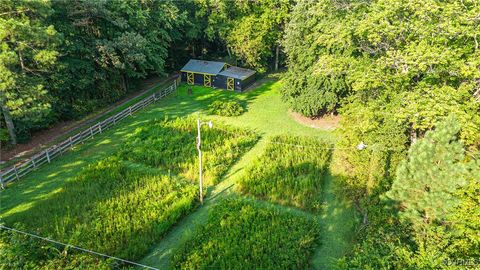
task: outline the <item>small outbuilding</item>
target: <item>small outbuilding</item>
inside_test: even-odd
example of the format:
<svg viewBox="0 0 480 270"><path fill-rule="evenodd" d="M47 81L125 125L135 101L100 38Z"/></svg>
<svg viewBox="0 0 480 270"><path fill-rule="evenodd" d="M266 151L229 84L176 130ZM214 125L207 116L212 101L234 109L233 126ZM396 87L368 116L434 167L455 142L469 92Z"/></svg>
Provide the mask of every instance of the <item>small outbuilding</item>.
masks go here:
<svg viewBox="0 0 480 270"><path fill-rule="evenodd" d="M240 92L244 90L254 82L255 78L255 71L248 69L232 66L222 71L215 77L215 81L214 83L215 87L221 88L229 90L232 90Z"/></svg>
<svg viewBox="0 0 480 270"><path fill-rule="evenodd" d="M232 66L224 62L208 61L191 59L181 70L181 80L192 85L200 85L208 87L225 89L240 92L246 89L249 85L253 83L255 79L255 71L248 69Z"/></svg>

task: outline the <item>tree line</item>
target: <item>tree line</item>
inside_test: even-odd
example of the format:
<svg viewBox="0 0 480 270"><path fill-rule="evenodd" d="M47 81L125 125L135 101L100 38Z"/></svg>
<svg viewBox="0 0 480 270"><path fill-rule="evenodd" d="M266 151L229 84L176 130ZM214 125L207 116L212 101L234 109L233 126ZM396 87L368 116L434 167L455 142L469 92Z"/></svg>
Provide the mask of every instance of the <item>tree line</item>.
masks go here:
<svg viewBox="0 0 480 270"><path fill-rule="evenodd" d="M470 263L480 256L480 209L479 205L480 167L479 157L480 139L480 52L478 40L480 25L480 6L478 1L399 0L349 1L327 0L323 1L298 1L291 11L282 44L286 53L288 70L284 82L283 96L292 109L308 116L338 113L342 116L339 141L333 159L332 171L337 180L340 194L349 199L361 217L353 248L338 264L341 269L434 269L447 268L456 263Z"/></svg>
<svg viewBox="0 0 480 270"><path fill-rule="evenodd" d="M260 71L278 67L281 60L280 41L291 5L290 1L264 1L256 3L251 1L202 1L198 0L180 1L99 1L83 0L67 1L7 0L0 3L0 85L2 117L0 123L0 139L4 144L8 141L14 144L27 141L34 131L46 128L57 122L78 118L121 98L134 89L142 79L152 75L162 75L176 70L191 57L209 59L223 58L228 61L255 68Z"/></svg>

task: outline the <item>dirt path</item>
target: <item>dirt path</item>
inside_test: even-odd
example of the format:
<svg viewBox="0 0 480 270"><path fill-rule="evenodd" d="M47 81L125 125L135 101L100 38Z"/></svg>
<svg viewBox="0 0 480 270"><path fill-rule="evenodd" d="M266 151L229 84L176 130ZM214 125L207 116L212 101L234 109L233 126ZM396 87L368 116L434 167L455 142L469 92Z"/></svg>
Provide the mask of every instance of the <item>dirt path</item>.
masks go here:
<svg viewBox="0 0 480 270"><path fill-rule="evenodd" d="M329 115L322 117L312 118L306 117L298 113L290 111L289 114L294 120L306 126L308 126L313 128L327 130L331 130L335 129L340 126L339 125L340 117L339 115Z"/></svg>
<svg viewBox="0 0 480 270"><path fill-rule="evenodd" d="M54 124L51 128L36 132L32 136L32 137L27 143L19 144L15 147L11 149L2 149L0 157L0 164L10 161L14 162L17 160L22 160L30 156L44 148L55 143L59 139L70 133L72 133L92 123L114 110L118 107L144 94L153 88L169 82L171 81L173 76L170 76L166 78L160 78L156 77L145 80L140 86L140 90L129 94L127 96L105 108L95 112L80 120L65 121Z"/></svg>

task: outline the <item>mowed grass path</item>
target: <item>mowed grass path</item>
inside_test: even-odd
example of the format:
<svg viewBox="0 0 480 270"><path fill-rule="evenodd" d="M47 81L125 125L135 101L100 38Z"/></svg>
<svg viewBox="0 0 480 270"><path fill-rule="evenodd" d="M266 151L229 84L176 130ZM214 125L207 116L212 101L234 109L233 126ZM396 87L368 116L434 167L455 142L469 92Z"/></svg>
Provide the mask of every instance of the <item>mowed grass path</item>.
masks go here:
<svg viewBox="0 0 480 270"><path fill-rule="evenodd" d="M152 119L172 118L190 115L197 115L203 119L215 122L221 121L229 125L246 128L254 130L266 139L271 136L284 134L310 136L335 141L335 135L329 132L311 128L299 124L288 115L288 106L281 101L281 97L278 91L281 86L281 82L275 81L267 81L259 88L243 93L239 93L194 86L192 95L187 94L187 86L179 87L178 92L151 106L118 124L115 128L107 131L84 144L75 148L50 164L43 167L27 176L0 193L0 218L19 212L27 210L38 203L61 191L64 184L74 179L84 166L108 156L119 149L127 139L134 129L143 125ZM175 227L171 231L157 246L152 248L152 253L144 259L144 263L162 268L168 265L171 250L177 246L180 239L187 237L196 224L201 224L204 220L210 204L214 203L215 198L229 193L245 166L260 153L264 146L264 141L262 140L233 166L222 182L208 191L209 201L196 212L186 218ZM316 269L327 269L333 260L342 255L346 251L351 234L351 227L355 220L352 208L336 199L331 188L332 184L325 183L327 188L325 199L326 210L321 218L324 229L322 237L322 244L312 262ZM248 110L239 117L228 117L210 116L207 111L208 105L215 100L238 99ZM331 182L331 177L326 180Z"/></svg>

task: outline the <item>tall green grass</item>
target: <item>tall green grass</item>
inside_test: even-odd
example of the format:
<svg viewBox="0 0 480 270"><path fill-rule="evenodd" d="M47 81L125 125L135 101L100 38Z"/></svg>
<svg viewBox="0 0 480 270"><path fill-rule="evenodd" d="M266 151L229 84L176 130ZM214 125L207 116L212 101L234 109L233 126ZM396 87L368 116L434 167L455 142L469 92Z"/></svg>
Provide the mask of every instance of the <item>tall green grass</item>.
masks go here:
<svg viewBox="0 0 480 270"><path fill-rule="evenodd" d="M332 144L316 139L302 137L282 136L278 136L273 138L266 148L264 153L253 162L250 166L246 168L245 173L238 183L238 190L242 193L252 195L258 198L288 206L292 206L315 212L321 208L321 195L323 178L330 160Z"/></svg>
<svg viewBox="0 0 480 270"><path fill-rule="evenodd" d="M154 167L172 171L194 181L198 181L198 153L196 147L196 140L197 132L196 119L190 117L186 118L178 118L174 120L156 120L148 122L144 127L138 128L123 149L119 155L124 159L145 164ZM255 144L258 138L254 133L241 129L228 127L215 123L214 128L202 127L202 142L204 169L204 175L205 183L211 185L218 183L220 179L234 162L245 152Z"/></svg>
<svg viewBox="0 0 480 270"><path fill-rule="evenodd" d="M59 241L103 253L132 260L138 260L144 256L153 243L157 242L179 219L187 214L195 207L198 194L197 186L193 181L198 171L195 143L196 127L196 119L186 118L173 120L152 121L135 131L126 145L110 157L92 164L79 173L73 181L68 182L54 195L43 201L39 201L29 209L7 216L3 221L8 225L37 233ZM113 263L97 259L85 260L85 254L75 253L65 257L63 247L47 245L13 236L7 233L0 236L0 245L6 252L0 252L0 269L22 268L47 269L53 265L62 265L66 269L84 268L89 269L116 267ZM213 184L217 182L235 160L257 141L257 136L250 132L226 127L219 129L203 129L202 134L206 180ZM35 253L27 250L49 250Z"/></svg>
<svg viewBox="0 0 480 270"><path fill-rule="evenodd" d="M73 181L66 184L64 188L51 198L37 203L28 210L7 217L4 221L8 224L14 224L26 229L62 242L68 243L103 253L134 260L139 259L146 253L152 244L160 239L163 234L181 217L190 212L196 206L197 192L197 187L191 183L180 178L163 175L157 170L136 164L131 164L116 157L112 157L101 161L87 168Z"/></svg>
<svg viewBox="0 0 480 270"><path fill-rule="evenodd" d="M238 101L232 100L225 101L217 100L208 105L208 112L214 115L225 116L238 116L242 114L245 110Z"/></svg>
<svg viewBox="0 0 480 270"><path fill-rule="evenodd" d="M196 231L193 237L183 244L175 253L173 257L173 265L177 269L307 269L309 258L316 244L319 233L318 224L310 217L302 213L287 212L276 207L245 199L226 199L212 208L209 214L207 223Z"/></svg>

